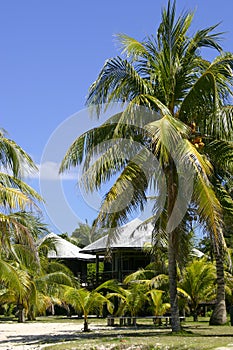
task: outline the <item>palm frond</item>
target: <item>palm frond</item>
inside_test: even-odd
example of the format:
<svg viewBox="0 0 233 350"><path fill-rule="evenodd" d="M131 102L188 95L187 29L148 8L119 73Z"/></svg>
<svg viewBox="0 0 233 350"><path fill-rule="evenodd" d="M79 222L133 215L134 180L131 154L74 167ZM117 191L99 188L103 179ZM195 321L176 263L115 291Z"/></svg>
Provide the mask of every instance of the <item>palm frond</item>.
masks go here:
<svg viewBox="0 0 233 350"><path fill-rule="evenodd" d="M96 105L97 113L98 115L100 111L99 107L104 105L108 106L112 102L123 102L130 101L136 96L140 94L150 94L151 89L151 85L146 81L140 77L140 76L131 64L127 61L118 56L118 57L107 60L96 81L91 85L89 93L87 100L87 105L91 104Z"/></svg>
<svg viewBox="0 0 233 350"><path fill-rule="evenodd" d="M27 246L31 249L36 253L36 247L35 242L31 233L30 228L24 225L24 222L22 222L22 216L23 216L22 212L15 212L17 213L6 214L0 213L0 225L1 231L0 229L1 235L0 233L2 249L3 248L7 250L5 251L10 251L12 242L15 242L20 243Z"/></svg>
<svg viewBox="0 0 233 350"><path fill-rule="evenodd" d="M207 71L193 84L191 88L186 95L186 96L182 102L179 111L179 119L186 123L190 125L192 121L196 121L199 126L202 126L206 116L214 113L218 107L216 104L217 99L216 92L216 82L213 74Z"/></svg>
<svg viewBox="0 0 233 350"><path fill-rule="evenodd" d="M7 285L7 287L16 293L18 298L21 300L26 296L30 289L31 283L30 277L29 276L27 272L19 269L11 265L10 263L0 259L0 280Z"/></svg>
<svg viewBox="0 0 233 350"><path fill-rule="evenodd" d="M33 201L43 201L42 197L31 187L23 181L18 178L15 177L6 173L0 172L0 182L2 190L3 191L4 191L4 187L9 189L11 188L16 194L16 190L20 191L22 194L22 196L28 197L27 201L25 198L26 203L31 202L32 205L36 206L35 202Z"/></svg>
<svg viewBox="0 0 233 350"><path fill-rule="evenodd" d="M41 276L40 279L42 281L44 281L51 286L52 285L59 285L72 286L72 281L70 277L65 273L61 271L55 271L57 272L52 272Z"/></svg>
<svg viewBox="0 0 233 350"><path fill-rule="evenodd" d="M221 107L217 110L215 114L211 115L210 114L209 122L207 122L206 127L207 140L209 139L208 138L220 140L220 139L232 142L233 132L233 106L232 106L226 105L228 106Z"/></svg>
<svg viewBox="0 0 233 350"><path fill-rule="evenodd" d="M84 157L88 156L93 155L95 150L98 145L108 141L112 139L119 117L120 116L114 116L114 122L111 120L103 124L98 128L94 128L86 132L76 139L73 143L69 148L61 164L59 172L61 173L65 171L82 163Z"/></svg>
<svg viewBox="0 0 233 350"><path fill-rule="evenodd" d="M214 164L216 169L223 169L227 172L229 172L232 176L233 172L233 143L231 142L220 140L214 140L206 145L205 147L205 151L208 155L212 163L213 164Z"/></svg>
<svg viewBox="0 0 233 350"><path fill-rule="evenodd" d="M123 55L125 54L127 58L131 58L133 61L138 59L140 57L147 57L148 55L148 53L143 44L135 39L125 34L121 34L123 33L115 35L117 39L117 43L119 44L121 51L121 52Z"/></svg>
<svg viewBox="0 0 233 350"><path fill-rule="evenodd" d="M194 52L199 48L211 48L215 49L220 52L222 51L222 47L218 44L221 39L223 32L214 33L210 34L219 26L220 23L217 24L200 30L196 32L190 41L189 45L187 49L187 54L190 55Z"/></svg>
<svg viewBox="0 0 233 350"><path fill-rule="evenodd" d="M32 251L30 246L28 246L20 244L14 244L12 247L12 249L13 255L15 259L19 264L22 268L28 271L37 271L37 274L39 271L39 267L40 269L38 258L35 253L35 251Z"/></svg>
<svg viewBox="0 0 233 350"><path fill-rule="evenodd" d="M28 171L33 170L33 171L37 170L37 169L30 156L20 147L12 140L7 138L5 135L5 133L1 128L0 133L0 165L6 169L12 171L14 177L21 177L24 173L25 166L26 167Z"/></svg>
<svg viewBox="0 0 233 350"><path fill-rule="evenodd" d="M217 56L209 66L208 69L215 77L219 96L221 100L225 102L232 94L232 90L231 90L233 83L232 71L233 67L233 57L232 53L223 53L219 56Z"/></svg>

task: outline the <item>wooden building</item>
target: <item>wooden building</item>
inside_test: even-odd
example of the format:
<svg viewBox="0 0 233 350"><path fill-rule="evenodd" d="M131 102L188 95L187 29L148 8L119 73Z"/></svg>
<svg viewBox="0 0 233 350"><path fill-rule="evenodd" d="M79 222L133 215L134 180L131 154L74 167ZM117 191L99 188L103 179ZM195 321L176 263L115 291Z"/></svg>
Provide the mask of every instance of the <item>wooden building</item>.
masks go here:
<svg viewBox="0 0 233 350"><path fill-rule="evenodd" d="M87 264L94 263L96 259L95 255L85 254L82 253L80 248L72 243L53 233L50 233L44 237L42 241L49 240L53 243L55 249L49 250L47 257L52 260L58 260L68 267L80 281L84 286L87 278Z"/></svg>
<svg viewBox="0 0 233 350"><path fill-rule="evenodd" d="M92 254L96 256L96 283L98 284L110 279L115 279L122 281L129 274L136 271L140 268L144 268L151 262L151 258L149 254L145 252L145 245L151 243L153 227L152 224L142 225L142 220L136 219L117 230L117 236L115 240L109 243L107 235L101 238L82 249L80 252L87 254ZM104 268L103 272L99 272L99 262L104 260ZM108 250L110 252L109 256Z"/></svg>

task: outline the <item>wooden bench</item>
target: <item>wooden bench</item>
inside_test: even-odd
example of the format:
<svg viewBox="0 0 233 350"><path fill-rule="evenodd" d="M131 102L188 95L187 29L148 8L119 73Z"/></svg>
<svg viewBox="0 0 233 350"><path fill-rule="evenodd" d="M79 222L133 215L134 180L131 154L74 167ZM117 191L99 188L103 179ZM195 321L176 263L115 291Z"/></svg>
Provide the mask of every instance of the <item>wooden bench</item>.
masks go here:
<svg viewBox="0 0 233 350"><path fill-rule="evenodd" d="M107 315L107 325L110 326L114 326L116 320L119 320L119 323L117 323L121 326L132 326L130 325L136 326L136 323L137 319L151 319L155 325L158 320L161 324L163 320L165 321L165 325L168 326L170 323L171 325L171 316L138 316L134 317L128 316L113 316L109 315L108 317ZM185 317L184 316L180 316L180 321L184 321L185 319Z"/></svg>

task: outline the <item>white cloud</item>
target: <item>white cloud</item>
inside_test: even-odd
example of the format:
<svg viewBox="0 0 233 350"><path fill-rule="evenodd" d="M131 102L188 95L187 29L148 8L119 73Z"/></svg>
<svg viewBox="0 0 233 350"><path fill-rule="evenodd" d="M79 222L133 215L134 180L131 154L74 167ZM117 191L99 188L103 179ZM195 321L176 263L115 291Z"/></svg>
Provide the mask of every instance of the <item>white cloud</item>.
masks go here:
<svg viewBox="0 0 233 350"><path fill-rule="evenodd" d="M52 161L46 161L45 163L39 164L36 165L39 171L35 172L26 172L25 177L28 178L32 179L49 180L57 181L57 180L61 181L62 180L77 180L78 178L78 172L74 170L68 172L61 175L59 175L59 170L60 164Z"/></svg>

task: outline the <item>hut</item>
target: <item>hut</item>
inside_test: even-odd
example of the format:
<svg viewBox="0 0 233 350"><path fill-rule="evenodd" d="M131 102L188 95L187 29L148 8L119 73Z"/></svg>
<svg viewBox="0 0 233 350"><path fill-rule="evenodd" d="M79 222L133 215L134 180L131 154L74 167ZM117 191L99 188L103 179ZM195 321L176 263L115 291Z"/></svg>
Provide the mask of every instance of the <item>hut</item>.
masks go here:
<svg viewBox="0 0 233 350"><path fill-rule="evenodd" d="M96 258L96 283L98 284L110 279L115 279L122 281L129 274L147 266L151 261L150 255L145 253L145 244L151 244L153 227L151 223L142 226L142 221L136 218L126 225L121 227L117 231L116 239L110 243L110 247L108 247L108 237L107 235L103 237L83 248L80 252L87 254L93 254ZM99 272L99 262L103 260L103 256L105 256L103 272ZM106 257L106 255L109 249L111 254Z"/></svg>
<svg viewBox="0 0 233 350"><path fill-rule="evenodd" d="M96 258L95 255L85 254L81 252L81 248L64 239L58 235L54 233L50 233L43 238L43 242L49 240L53 242L54 248L49 250L47 256L51 260L58 260L68 267L80 281L84 286L87 279L87 264L94 263Z"/></svg>

